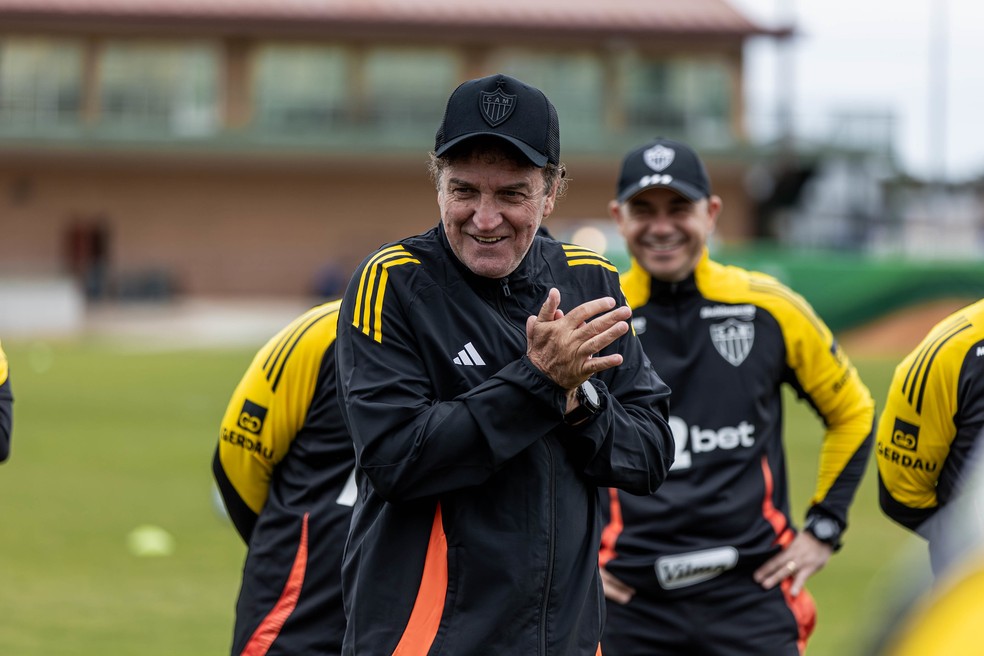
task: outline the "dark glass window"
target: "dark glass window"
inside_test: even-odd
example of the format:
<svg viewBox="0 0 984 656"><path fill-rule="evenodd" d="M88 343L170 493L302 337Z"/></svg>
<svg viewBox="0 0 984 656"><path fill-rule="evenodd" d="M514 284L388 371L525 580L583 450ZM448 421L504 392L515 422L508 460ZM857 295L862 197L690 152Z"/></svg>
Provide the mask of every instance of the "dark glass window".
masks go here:
<svg viewBox="0 0 984 656"><path fill-rule="evenodd" d="M430 50L391 48L379 48L368 53L365 63L365 80L369 123L383 129L393 128L400 129L404 128L436 130L443 116L447 99L451 92L457 85L457 61L450 53L442 50Z"/></svg>
<svg viewBox="0 0 984 656"><path fill-rule="evenodd" d="M132 128L155 131L181 136L199 136L215 132L219 126L219 57L217 48L204 44L162 44L139 42L109 42L103 51L101 61L101 127L112 130Z"/></svg>
<svg viewBox="0 0 984 656"><path fill-rule="evenodd" d="M257 59L254 92L255 123L260 129L282 132L308 133L329 128L345 122L350 93L348 54L343 48L308 45L270 45L259 50Z"/></svg>
<svg viewBox="0 0 984 656"><path fill-rule="evenodd" d="M10 37L0 40L0 127L31 130L78 126L80 118L83 49L79 43L66 40Z"/></svg>

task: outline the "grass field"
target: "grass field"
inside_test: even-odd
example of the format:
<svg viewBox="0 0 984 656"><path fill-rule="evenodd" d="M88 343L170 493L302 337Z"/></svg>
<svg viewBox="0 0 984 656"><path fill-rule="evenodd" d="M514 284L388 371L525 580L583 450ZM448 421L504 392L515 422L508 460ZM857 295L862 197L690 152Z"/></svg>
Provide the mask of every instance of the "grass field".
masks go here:
<svg viewBox="0 0 984 656"><path fill-rule="evenodd" d="M253 349L152 351L104 342L47 343L5 340L16 396L12 460L0 466L0 654L15 656L201 656L227 653L244 547L226 520L212 507L210 462L218 424L234 385L252 357ZM920 543L884 518L878 510L873 462L854 506L845 548L809 584L819 606L819 626L807 652L812 656L867 655L870 636L899 596L900 582L926 575ZM787 417L794 508L798 519L812 491L821 425L802 403L789 403ZM127 535L145 523L161 527L174 536L176 548L171 556L137 557L127 550ZM883 399L894 361L854 359L879 404Z"/></svg>

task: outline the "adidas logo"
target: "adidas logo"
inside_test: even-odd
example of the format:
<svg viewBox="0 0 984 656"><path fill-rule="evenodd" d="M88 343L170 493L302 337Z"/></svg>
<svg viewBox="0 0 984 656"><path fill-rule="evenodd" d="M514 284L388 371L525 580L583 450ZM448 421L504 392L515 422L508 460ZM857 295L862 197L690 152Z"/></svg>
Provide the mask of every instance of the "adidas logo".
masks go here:
<svg viewBox="0 0 984 656"><path fill-rule="evenodd" d="M469 341L453 360L454 363L458 365L471 366L480 366L486 364L470 341Z"/></svg>

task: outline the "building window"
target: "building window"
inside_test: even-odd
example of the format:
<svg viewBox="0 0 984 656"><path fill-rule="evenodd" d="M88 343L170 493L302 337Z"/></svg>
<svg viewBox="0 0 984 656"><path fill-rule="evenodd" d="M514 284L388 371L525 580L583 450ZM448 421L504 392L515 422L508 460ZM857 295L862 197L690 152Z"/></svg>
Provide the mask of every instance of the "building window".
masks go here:
<svg viewBox="0 0 984 656"><path fill-rule="evenodd" d="M443 116L448 96L457 85L457 62L451 54L444 51L379 48L368 52L365 63L366 97L369 122L379 128L413 129L430 128L436 130Z"/></svg>
<svg viewBox="0 0 984 656"><path fill-rule="evenodd" d="M179 136L199 136L213 133L219 127L219 56L217 48L202 44L169 44L109 42L104 49L101 62L101 123L104 129L136 129L161 132Z"/></svg>
<svg viewBox="0 0 984 656"><path fill-rule="evenodd" d="M589 146L591 142L603 140L603 105L604 99L602 66L598 57L589 53L568 53L544 54L527 51L506 51L493 58L493 67L543 91L557 110L560 122L562 142L573 143L580 147Z"/></svg>
<svg viewBox="0 0 984 656"><path fill-rule="evenodd" d="M307 133L328 128L345 121L348 92L348 60L345 50L337 47L270 45L262 48L258 54L254 92L255 124L262 130Z"/></svg>
<svg viewBox="0 0 984 656"><path fill-rule="evenodd" d="M80 120L83 49L80 43L60 40L12 37L0 40L0 127L29 130L78 126Z"/></svg>
<svg viewBox="0 0 984 656"><path fill-rule="evenodd" d="M721 61L695 59L641 60L627 57L620 63L626 125L630 131L653 133L657 132L706 143L718 143L731 140L730 121L732 84L726 65Z"/></svg>

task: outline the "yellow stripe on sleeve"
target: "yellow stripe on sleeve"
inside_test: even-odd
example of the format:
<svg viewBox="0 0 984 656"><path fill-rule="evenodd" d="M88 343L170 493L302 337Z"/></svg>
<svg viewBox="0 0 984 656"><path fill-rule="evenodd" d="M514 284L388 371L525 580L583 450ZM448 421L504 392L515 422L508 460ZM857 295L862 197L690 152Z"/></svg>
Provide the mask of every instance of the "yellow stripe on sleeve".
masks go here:
<svg viewBox="0 0 984 656"><path fill-rule="evenodd" d="M382 312L389 267L411 263L418 264L421 262L401 245L395 245L382 250L370 258L361 275L353 317L353 325L366 335L378 342L382 342ZM375 302L371 301L374 293L376 297Z"/></svg>
<svg viewBox="0 0 984 656"><path fill-rule="evenodd" d="M568 244L563 244L562 247L566 254L569 266L591 265L600 266L613 272L618 273L618 269L605 258L592 250L579 246Z"/></svg>

